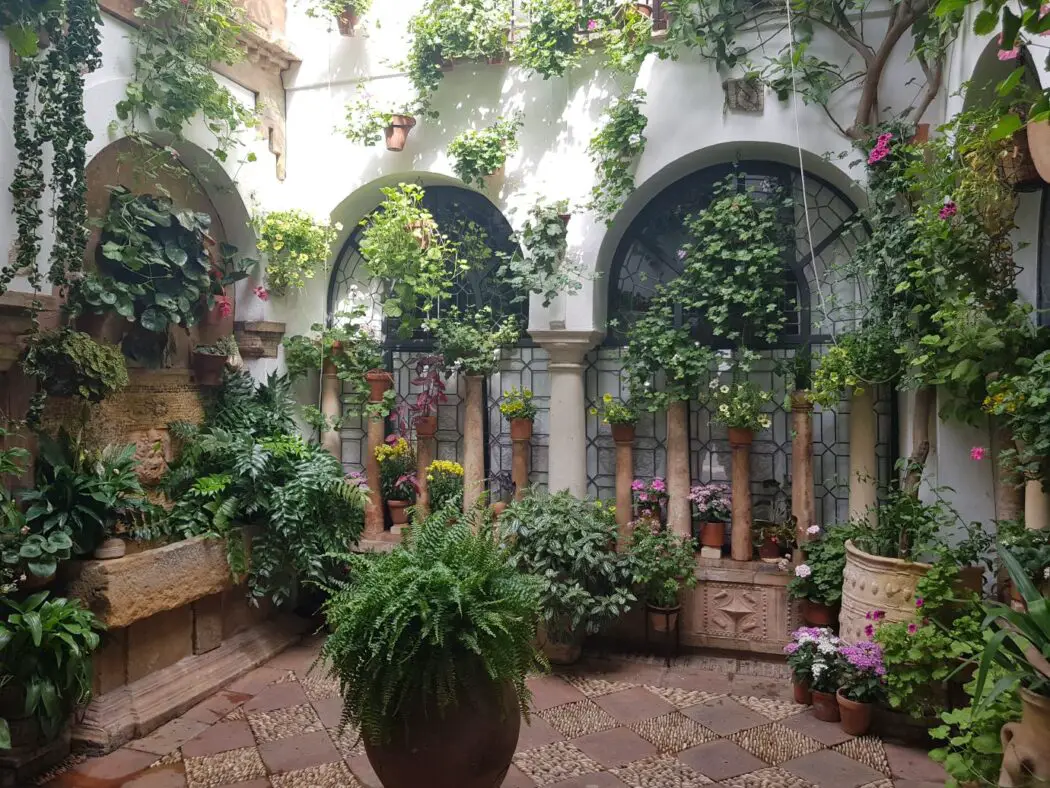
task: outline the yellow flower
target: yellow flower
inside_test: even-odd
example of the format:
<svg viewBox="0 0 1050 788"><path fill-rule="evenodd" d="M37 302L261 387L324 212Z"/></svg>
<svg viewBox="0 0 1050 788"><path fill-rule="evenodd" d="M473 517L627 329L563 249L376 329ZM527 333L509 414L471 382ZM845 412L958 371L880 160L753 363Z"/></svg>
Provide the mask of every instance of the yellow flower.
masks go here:
<svg viewBox="0 0 1050 788"><path fill-rule="evenodd" d="M608 393L607 393L603 395L603 402L607 403L611 403L613 399L612 395Z"/></svg>

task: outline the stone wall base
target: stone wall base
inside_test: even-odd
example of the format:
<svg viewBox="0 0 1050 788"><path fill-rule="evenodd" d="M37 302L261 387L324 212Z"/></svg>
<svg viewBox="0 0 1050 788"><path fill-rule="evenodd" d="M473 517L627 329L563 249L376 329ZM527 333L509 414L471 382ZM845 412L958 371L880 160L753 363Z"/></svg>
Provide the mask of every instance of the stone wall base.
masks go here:
<svg viewBox="0 0 1050 788"><path fill-rule="evenodd" d="M180 715L226 684L265 662L297 641L309 625L305 620L289 617L283 617L261 623L226 640L219 646L205 653L190 656L140 679L95 697L72 732L75 747L95 753L108 752L133 739L144 736L168 721Z"/></svg>
<svg viewBox="0 0 1050 788"><path fill-rule="evenodd" d="M58 765L70 754L70 730L67 726L55 740L31 750L0 750L0 788L23 788L31 784L34 777Z"/></svg>

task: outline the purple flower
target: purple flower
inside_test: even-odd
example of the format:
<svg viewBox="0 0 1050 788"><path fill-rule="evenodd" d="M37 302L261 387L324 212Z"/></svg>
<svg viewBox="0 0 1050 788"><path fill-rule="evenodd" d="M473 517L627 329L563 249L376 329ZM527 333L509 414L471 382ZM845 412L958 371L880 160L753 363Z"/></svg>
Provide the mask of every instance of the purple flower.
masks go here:
<svg viewBox="0 0 1050 788"><path fill-rule="evenodd" d="M923 607L924 603L924 599L921 597L917 597L915 601L915 605L917 609Z"/></svg>
<svg viewBox="0 0 1050 788"><path fill-rule="evenodd" d="M953 216L957 213L957 207L953 200L947 199L939 212L939 218L942 220L946 220Z"/></svg>
<svg viewBox="0 0 1050 788"><path fill-rule="evenodd" d="M907 626L907 630L909 634L915 634L918 628L915 623L911 623Z"/></svg>
<svg viewBox="0 0 1050 788"><path fill-rule="evenodd" d="M593 31L597 29L599 22L595 19L590 19L587 24L588 31Z"/></svg>
<svg viewBox="0 0 1050 788"><path fill-rule="evenodd" d="M687 252L683 249L679 249L677 252L677 259L681 261L685 259L687 255Z"/></svg>
<svg viewBox="0 0 1050 788"><path fill-rule="evenodd" d="M789 655L794 653L798 650L799 644L795 642L791 642L784 646L784 652Z"/></svg>
<svg viewBox="0 0 1050 788"><path fill-rule="evenodd" d="M635 492L643 490L645 487L645 483L641 480L637 479L633 481L631 488Z"/></svg>
<svg viewBox="0 0 1050 788"><path fill-rule="evenodd" d="M873 625L869 624L865 626L864 631L865 635L870 638L874 636L874 629Z"/></svg>

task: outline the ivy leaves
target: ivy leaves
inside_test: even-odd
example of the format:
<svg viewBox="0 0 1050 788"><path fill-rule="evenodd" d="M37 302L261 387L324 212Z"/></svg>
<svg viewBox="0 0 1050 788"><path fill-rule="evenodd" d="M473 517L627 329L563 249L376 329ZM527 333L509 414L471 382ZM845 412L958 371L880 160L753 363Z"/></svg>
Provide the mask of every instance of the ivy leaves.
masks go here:
<svg viewBox="0 0 1050 788"><path fill-rule="evenodd" d="M567 227L565 217L568 211L568 202L564 200L552 203L539 202L531 210L522 230L512 238L520 247L498 271L498 275L517 293L513 302L523 302L531 292L543 296L543 306L547 307L562 292L573 293L582 288L582 266L567 261Z"/></svg>
<svg viewBox="0 0 1050 788"><path fill-rule="evenodd" d="M634 176L631 168L645 149L646 139L643 135L648 120L639 107L646 99L645 90L635 90L618 99L607 112L608 121L592 139L588 148L591 159L597 165L598 181L592 190L592 198L588 206L611 225L612 216L634 189Z"/></svg>
<svg viewBox="0 0 1050 788"><path fill-rule="evenodd" d="M485 129L464 131L452 140L448 147L448 155L454 160L453 168L457 176L467 185L484 186L484 178L503 167L508 155L518 149L517 134L522 125L522 117L519 113L510 119L502 119Z"/></svg>

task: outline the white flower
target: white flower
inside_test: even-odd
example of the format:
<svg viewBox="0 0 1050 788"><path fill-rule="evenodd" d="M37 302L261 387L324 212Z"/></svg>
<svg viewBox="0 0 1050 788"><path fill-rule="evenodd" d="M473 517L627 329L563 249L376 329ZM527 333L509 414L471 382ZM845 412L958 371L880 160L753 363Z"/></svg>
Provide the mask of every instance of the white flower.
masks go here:
<svg viewBox="0 0 1050 788"><path fill-rule="evenodd" d="M819 652L828 655L836 653L837 649L836 645L828 641L822 641L817 646Z"/></svg>
<svg viewBox="0 0 1050 788"><path fill-rule="evenodd" d="M709 387L713 390L717 389L719 385L719 382L716 377L716 379L712 379L710 382Z"/></svg>
<svg viewBox="0 0 1050 788"><path fill-rule="evenodd" d="M812 666L812 672L814 679L819 679L820 676L827 667L827 665L823 662L815 661Z"/></svg>
<svg viewBox="0 0 1050 788"><path fill-rule="evenodd" d="M807 534L811 535L815 535L819 533L821 529L819 525L810 525L806 530Z"/></svg>
<svg viewBox="0 0 1050 788"><path fill-rule="evenodd" d="M1048 568L1045 568L1043 574L1044 580L1050 580L1050 567L1046 567Z"/></svg>
<svg viewBox="0 0 1050 788"><path fill-rule="evenodd" d="M799 564L795 569L795 575L801 578L805 578L809 577L812 573L812 569L806 564Z"/></svg>
<svg viewBox="0 0 1050 788"><path fill-rule="evenodd" d="M629 136L628 141L630 145L635 146L641 143L641 135L636 133Z"/></svg>
<svg viewBox="0 0 1050 788"><path fill-rule="evenodd" d="M730 391L730 387L727 385L722 385L719 390L723 394L728 394Z"/></svg>
<svg viewBox="0 0 1050 788"><path fill-rule="evenodd" d="M729 406L724 404L719 407L719 412L723 414L724 415L728 415L729 413Z"/></svg>
<svg viewBox="0 0 1050 788"><path fill-rule="evenodd" d="M759 419L759 423L762 428L768 429L771 424L771 420L765 416L760 416Z"/></svg>

